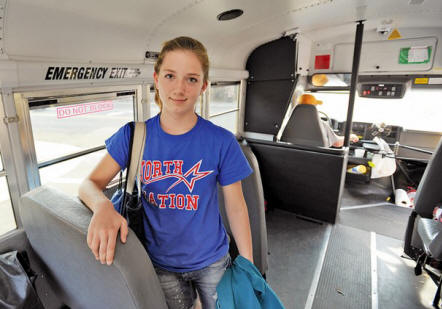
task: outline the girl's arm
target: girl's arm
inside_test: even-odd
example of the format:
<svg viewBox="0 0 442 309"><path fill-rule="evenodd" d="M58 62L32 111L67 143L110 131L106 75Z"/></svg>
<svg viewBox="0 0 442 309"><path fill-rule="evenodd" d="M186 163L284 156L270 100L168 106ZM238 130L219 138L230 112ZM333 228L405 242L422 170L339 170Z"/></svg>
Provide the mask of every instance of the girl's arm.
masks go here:
<svg viewBox="0 0 442 309"><path fill-rule="evenodd" d="M241 181L238 181L230 185L223 186L223 192L227 217L240 255L248 259L253 263L253 253L251 233L250 225L247 206L242 191Z"/></svg>
<svg viewBox="0 0 442 309"><path fill-rule="evenodd" d="M128 233L127 221L115 210L111 201L104 195L103 191L107 185L115 176L119 172L120 168L117 162L107 153L87 178L81 184L79 190L79 198L94 212L89 225L87 237L87 243L97 260L100 260L102 264L107 263L109 266L113 260L115 249L117 234L120 229L121 242L126 242L127 233Z"/></svg>

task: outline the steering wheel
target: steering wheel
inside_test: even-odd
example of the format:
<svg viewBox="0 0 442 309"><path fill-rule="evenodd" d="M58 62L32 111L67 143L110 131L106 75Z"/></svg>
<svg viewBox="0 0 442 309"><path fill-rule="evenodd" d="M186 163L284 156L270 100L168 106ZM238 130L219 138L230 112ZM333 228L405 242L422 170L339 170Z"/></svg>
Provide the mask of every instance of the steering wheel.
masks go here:
<svg viewBox="0 0 442 309"><path fill-rule="evenodd" d="M321 119L325 121L331 125L331 121L329 116L325 113L321 111L318 111L319 114L323 114L320 117Z"/></svg>

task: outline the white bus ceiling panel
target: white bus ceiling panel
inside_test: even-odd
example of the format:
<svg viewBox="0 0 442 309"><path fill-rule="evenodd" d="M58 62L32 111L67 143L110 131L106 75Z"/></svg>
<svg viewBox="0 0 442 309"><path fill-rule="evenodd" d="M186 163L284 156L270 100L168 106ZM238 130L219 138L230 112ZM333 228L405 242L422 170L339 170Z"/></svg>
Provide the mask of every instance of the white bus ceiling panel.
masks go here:
<svg viewBox="0 0 442 309"><path fill-rule="evenodd" d="M303 33L345 24L351 27L362 13L367 20L387 18L394 16L402 16L401 26L410 23L408 19L432 20L434 25L440 13L440 0L426 0L419 6L412 6L401 0L379 0L365 1L343 0L295 0L268 1L244 0L240 2L232 0L220 1L197 0L149 1L120 1L114 0L94 2L84 0L72 1L39 0L9 0L6 5L5 24L4 51L11 60L56 61L107 63L144 63L144 54L146 50L158 51L164 40L180 35L189 35L200 40L207 46L213 67L227 69L243 69L248 55L256 46L280 37L283 32L296 28ZM215 16L229 9L242 9L245 13L239 18L234 20L219 22Z"/></svg>
<svg viewBox="0 0 442 309"><path fill-rule="evenodd" d="M301 32L316 42L353 42L355 35L355 23L358 19L356 13L354 20L350 20L346 17L351 14L351 9L361 11L363 14L360 19L364 20L364 39L369 41L377 39L382 40L387 40L389 33L381 36L377 33L377 27L383 24L389 25L392 29L398 28L402 36L417 37L423 37L433 35L425 28L438 28L442 27L442 2L439 0L426 0L418 5L410 5L410 1L400 0L388 0L352 1L338 0L333 2L340 7L343 11L334 15L335 12L322 12L325 22L328 23L328 27L312 27Z"/></svg>
<svg viewBox="0 0 442 309"><path fill-rule="evenodd" d="M61 59L74 62L88 61L106 63L120 62L133 63L143 63L145 50L159 50L163 41L178 35L190 35L199 39L208 46L209 54L212 49L210 37L214 43L213 49L218 49L219 35L232 36L238 29L238 24L221 23L215 18L219 13L227 9L237 8L236 2L214 4L210 1L169 1L165 2L151 1L109 1L97 3L81 0L73 2L16 0L7 2L7 34L5 38L6 51L10 59L31 60L39 59ZM242 18L243 27L250 24L250 20ZM252 7L253 0L245 1L245 6ZM221 53L225 53L229 47L223 46ZM267 13L267 8L262 13Z"/></svg>
<svg viewBox="0 0 442 309"><path fill-rule="evenodd" d="M6 51L11 58L18 59L36 58L49 59L61 59L74 62L81 61L106 62L134 62L139 63L144 60L145 45L147 32L158 23L165 14L171 13L177 8L184 7L194 1L177 1L157 2L132 0L128 1L64 1L42 0L37 2L30 0L8 1L6 18L7 34L5 38Z"/></svg>

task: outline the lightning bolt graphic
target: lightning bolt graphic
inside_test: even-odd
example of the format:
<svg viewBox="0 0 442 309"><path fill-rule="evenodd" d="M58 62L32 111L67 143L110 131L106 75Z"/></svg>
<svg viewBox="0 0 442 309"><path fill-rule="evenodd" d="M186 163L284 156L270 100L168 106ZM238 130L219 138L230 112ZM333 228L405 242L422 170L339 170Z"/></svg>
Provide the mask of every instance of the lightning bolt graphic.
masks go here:
<svg viewBox="0 0 442 309"><path fill-rule="evenodd" d="M166 194L171 189L177 185L183 181L191 193L192 192L196 181L205 177L213 172L214 171L209 171L201 172L199 171L202 160L198 162L184 174L184 177L179 179L174 183L167 189ZM193 176L190 181L191 182L187 181L187 177L192 173L194 177Z"/></svg>
<svg viewBox="0 0 442 309"><path fill-rule="evenodd" d="M202 160L199 161L183 175L177 174L171 174L165 175L148 180L150 181L144 182L147 184L155 182L169 178L178 178L178 180L171 185L167 190L166 193L171 189L180 183L183 182L189 190L191 192L192 192L196 181L205 177L213 172L214 171L207 171L201 172L199 171L202 161ZM193 177L188 182L187 178L192 174Z"/></svg>

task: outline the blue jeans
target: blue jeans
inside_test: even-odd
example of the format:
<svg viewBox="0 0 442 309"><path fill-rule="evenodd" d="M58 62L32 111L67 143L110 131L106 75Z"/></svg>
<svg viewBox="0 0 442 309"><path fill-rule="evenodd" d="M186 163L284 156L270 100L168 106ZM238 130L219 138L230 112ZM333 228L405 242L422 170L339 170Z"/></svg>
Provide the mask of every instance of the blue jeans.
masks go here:
<svg viewBox="0 0 442 309"><path fill-rule="evenodd" d="M157 274L165 296L167 304L169 309L188 309L192 307L196 298L195 288L198 291L203 309L215 309L217 296L216 288L224 273L227 267L230 266L231 260L229 253L228 253L223 258L204 268L199 270L181 273L173 272L158 267L154 267Z"/></svg>

